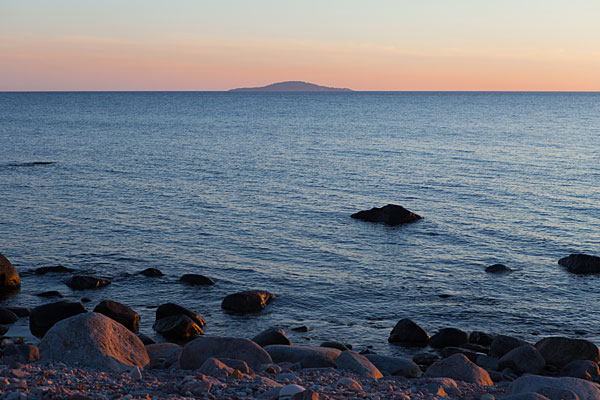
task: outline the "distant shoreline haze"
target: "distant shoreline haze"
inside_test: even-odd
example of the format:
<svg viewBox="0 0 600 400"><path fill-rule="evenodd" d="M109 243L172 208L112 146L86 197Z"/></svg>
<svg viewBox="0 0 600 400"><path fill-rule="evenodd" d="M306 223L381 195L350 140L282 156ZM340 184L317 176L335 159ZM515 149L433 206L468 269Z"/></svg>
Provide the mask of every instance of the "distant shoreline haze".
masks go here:
<svg viewBox="0 0 600 400"><path fill-rule="evenodd" d="M286 81L275 83L260 87L237 88L229 90L229 92L351 92L352 90L348 88L338 88L323 86L311 83L300 81Z"/></svg>

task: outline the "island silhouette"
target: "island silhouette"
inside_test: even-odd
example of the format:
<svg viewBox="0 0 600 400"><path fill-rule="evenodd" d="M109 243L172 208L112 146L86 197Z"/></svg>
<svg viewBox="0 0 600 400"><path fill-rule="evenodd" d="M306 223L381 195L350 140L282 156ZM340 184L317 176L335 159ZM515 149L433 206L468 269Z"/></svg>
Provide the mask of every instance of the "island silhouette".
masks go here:
<svg viewBox="0 0 600 400"><path fill-rule="evenodd" d="M229 92L349 92L353 90L347 88L338 88L316 85L316 84L300 81L285 81L271 84L261 87L238 88L229 90Z"/></svg>

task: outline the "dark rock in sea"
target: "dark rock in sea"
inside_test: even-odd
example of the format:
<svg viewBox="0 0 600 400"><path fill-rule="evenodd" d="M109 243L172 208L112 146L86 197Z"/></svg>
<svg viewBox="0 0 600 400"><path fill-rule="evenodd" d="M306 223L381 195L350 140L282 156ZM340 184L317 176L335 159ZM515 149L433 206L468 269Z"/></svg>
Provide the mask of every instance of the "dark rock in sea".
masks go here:
<svg viewBox="0 0 600 400"><path fill-rule="evenodd" d="M7 309L11 311L15 314L20 318L29 316L31 314L30 313L29 309L22 307L6 307Z"/></svg>
<svg viewBox="0 0 600 400"><path fill-rule="evenodd" d="M51 303L36 307L30 312L30 330L33 335L40 338L55 324L59 321L81 313L88 312L82 304L68 301L58 301L60 302Z"/></svg>
<svg viewBox="0 0 600 400"><path fill-rule="evenodd" d="M155 268L148 268L140 272L140 274L145 276L148 277L159 277L164 275L161 271Z"/></svg>
<svg viewBox="0 0 600 400"><path fill-rule="evenodd" d="M346 345L339 342L333 341L327 341L320 344L320 347L324 347L333 348L337 349L341 351L351 350L351 346L350 348L346 346Z"/></svg>
<svg viewBox="0 0 600 400"><path fill-rule="evenodd" d="M103 287L108 285L112 282L106 279L100 278L94 276L82 275L77 275L70 278L66 283L71 289L75 290L79 290L94 289Z"/></svg>
<svg viewBox="0 0 600 400"><path fill-rule="evenodd" d="M425 330L408 318L404 318L397 323L393 329L388 339L388 342L395 343L405 346L426 346L430 338L430 337Z"/></svg>
<svg viewBox="0 0 600 400"><path fill-rule="evenodd" d="M2 362L7 365L13 362L18 362L24 364L35 362L39 360L40 358L39 350L37 346L29 344L10 344L2 349Z"/></svg>
<svg viewBox="0 0 600 400"><path fill-rule="evenodd" d="M213 285L216 283L210 278L202 275L196 274L185 274L180 278L180 282L190 285Z"/></svg>
<svg viewBox="0 0 600 400"><path fill-rule="evenodd" d="M430 346L436 348L443 348L451 346L457 347L464 344L468 342L468 334L460 329L454 328L444 328L430 338L429 343Z"/></svg>
<svg viewBox="0 0 600 400"><path fill-rule="evenodd" d="M517 373L521 374L525 373L534 374L541 374L544 370L546 363L540 352L534 347L530 345L524 345L513 349L500 358L498 366L501 370L508 368Z"/></svg>
<svg viewBox="0 0 600 400"><path fill-rule="evenodd" d="M207 322L201 316L194 312L186 308L176 304L172 303L167 303L159 306L156 310L156 321L167 317L179 315L185 315L202 328Z"/></svg>
<svg viewBox="0 0 600 400"><path fill-rule="evenodd" d="M558 262L559 265L566 267L568 271L573 273L580 274L585 274L600 273L600 257L583 254L572 254L567 257L561 258Z"/></svg>
<svg viewBox="0 0 600 400"><path fill-rule="evenodd" d="M352 218L368 222L380 222L390 226L394 226L402 224L414 222L422 218L422 217L408 210L401 206L392 204L389 204L381 208L376 207L369 210L364 210L351 215Z"/></svg>
<svg viewBox="0 0 600 400"><path fill-rule="evenodd" d="M56 266L42 267L36 269L34 272L38 275L43 275L47 273L69 273L74 271L74 269L68 268L61 265Z"/></svg>
<svg viewBox="0 0 600 400"><path fill-rule="evenodd" d="M483 346L490 346L494 339L494 336L490 334L483 332L477 331L473 331L469 336L469 343L471 343Z"/></svg>
<svg viewBox="0 0 600 400"><path fill-rule="evenodd" d="M20 289L21 283L19 275L17 271L7 258L0 253L0 296L9 295L16 292Z"/></svg>
<svg viewBox="0 0 600 400"><path fill-rule="evenodd" d="M147 346L147 345L156 344L155 340L153 339L149 336L143 333L138 332L136 335L142 342L143 344Z"/></svg>
<svg viewBox="0 0 600 400"><path fill-rule="evenodd" d="M153 329L168 340L173 341L177 343L186 342L195 338L196 336L204 334L200 326L196 322L186 315L180 314L157 319L153 325Z"/></svg>
<svg viewBox="0 0 600 400"><path fill-rule="evenodd" d="M503 335L497 335L491 343L490 347L489 356L494 357L500 358L513 349L521 346L530 344L520 339L509 336Z"/></svg>
<svg viewBox="0 0 600 400"><path fill-rule="evenodd" d="M83 303L91 302L91 299L86 297L84 297L79 300Z"/></svg>
<svg viewBox="0 0 600 400"><path fill-rule="evenodd" d="M121 324L134 333L139 331L139 322L140 318L139 314L129 307L117 302L109 300L104 300L96 306L93 311L105 315Z"/></svg>
<svg viewBox="0 0 600 400"><path fill-rule="evenodd" d="M600 375L600 371L598 363L594 362L590 360L576 360L571 362L564 367L560 371L560 376L572 377L582 379L597 379Z"/></svg>
<svg viewBox="0 0 600 400"><path fill-rule="evenodd" d="M286 337L284 329L273 327L262 332L255 336L252 340L260 346L263 347L274 344L287 345L292 345L291 341Z"/></svg>
<svg viewBox="0 0 600 400"><path fill-rule="evenodd" d="M488 266L485 270L485 272L489 273L498 274L508 273L512 272L512 269L502 264L495 264Z"/></svg>
<svg viewBox="0 0 600 400"><path fill-rule="evenodd" d="M547 365L561 369L572 361L579 360L590 360L596 363L600 360L600 350L595 344L589 341L581 339L574 339L563 337L548 337L537 342L535 346L545 360Z"/></svg>
<svg viewBox="0 0 600 400"><path fill-rule="evenodd" d="M12 324L18 320L18 316L13 312L6 307L0 307L0 324L7 325L8 325Z"/></svg>
<svg viewBox="0 0 600 400"><path fill-rule="evenodd" d="M45 292L41 292L36 294L36 296L41 297L49 298L54 297L61 298L65 297L62 294L57 291L47 291Z"/></svg>
<svg viewBox="0 0 600 400"><path fill-rule="evenodd" d="M226 310L235 313L248 313L260 311L266 307L266 305L276 296L268 292L259 290L250 290L236 293L226 296L222 302L221 307Z"/></svg>
<svg viewBox="0 0 600 400"><path fill-rule="evenodd" d="M309 332L309 328L307 326L303 325L301 326L299 326L291 328L293 331L300 332Z"/></svg>

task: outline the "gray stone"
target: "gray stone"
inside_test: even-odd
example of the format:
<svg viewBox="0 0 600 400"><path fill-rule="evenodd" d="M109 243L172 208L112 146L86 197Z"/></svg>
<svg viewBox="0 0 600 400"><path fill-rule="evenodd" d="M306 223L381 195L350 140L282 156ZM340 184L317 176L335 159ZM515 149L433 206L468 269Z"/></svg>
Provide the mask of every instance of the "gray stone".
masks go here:
<svg viewBox="0 0 600 400"><path fill-rule="evenodd" d="M600 390L597 384L581 379L566 377L555 378L551 377L546 377L534 375L525 375L518 378L510 384L508 391L508 395L522 394L532 392L542 393L545 388L553 388L567 390L576 394L580 400L595 400L600 399Z"/></svg>
<svg viewBox="0 0 600 400"><path fill-rule="evenodd" d="M223 300L221 306L224 310L241 314L255 312L265 309L266 305L276 296L268 292L260 290L249 290L228 295Z"/></svg>
<svg viewBox="0 0 600 400"><path fill-rule="evenodd" d="M448 357L454 354L459 353L464 354L470 361L475 362L476 362L477 358L480 354L477 353L467 349L460 347L444 347L444 348L440 350L440 355L444 358Z"/></svg>
<svg viewBox="0 0 600 400"><path fill-rule="evenodd" d="M494 264L487 267L486 266L485 272L495 274L501 274L508 273L512 272L512 269L502 264Z"/></svg>
<svg viewBox="0 0 600 400"><path fill-rule="evenodd" d="M567 257L561 258L558 262L559 265L566 267L568 271L573 273L580 274L585 274L600 273L600 257L583 254L572 254Z"/></svg>
<svg viewBox="0 0 600 400"><path fill-rule="evenodd" d="M20 277L17 271L7 258L0 253L0 295L10 294L19 290L21 285Z"/></svg>
<svg viewBox="0 0 600 400"><path fill-rule="evenodd" d="M493 357L483 354L477 356L476 364L486 369L487 370L497 370L499 367L499 358L495 357Z"/></svg>
<svg viewBox="0 0 600 400"><path fill-rule="evenodd" d="M493 384L492 380L486 370L485 370L468 360L468 358L462 354L454 354L454 355L436 362L429 367L426 372L426 376L431 377L445 377L485 386Z"/></svg>
<svg viewBox="0 0 600 400"><path fill-rule="evenodd" d="M383 377L383 375L368 358L355 352L349 350L345 350L336 358L336 364L338 369L354 372L362 376L365 376L377 379Z"/></svg>
<svg viewBox="0 0 600 400"><path fill-rule="evenodd" d="M74 271L73 269L65 267L61 265L55 265L57 266L52 266L40 267L36 269L34 271L36 275L44 275L48 273L69 273Z"/></svg>
<svg viewBox="0 0 600 400"><path fill-rule="evenodd" d="M591 379L596 378L600 376L600 372L599 368L598 363L588 360L574 360L561 369L560 374L561 376L578 378L583 379Z"/></svg>
<svg viewBox="0 0 600 400"><path fill-rule="evenodd" d="M417 365L424 366L429 366L440 359L440 356L436 354L432 353L418 353L413 356L412 359Z"/></svg>
<svg viewBox="0 0 600 400"><path fill-rule="evenodd" d="M596 345L589 341L581 339L574 339L563 337L548 337L537 342L535 346L545 359L547 365L550 365L560 369L575 360L590 360L596 362L600 361L600 351Z"/></svg>
<svg viewBox="0 0 600 400"><path fill-rule="evenodd" d="M530 344L520 339L509 336L503 335L497 335L492 342L490 347L489 356L496 357L500 358L511 350L518 347L528 344Z"/></svg>
<svg viewBox="0 0 600 400"><path fill-rule="evenodd" d="M262 332L255 336L252 340L256 343L262 347L269 345L277 344L282 345L292 345L291 341L286 337L284 329L273 327Z"/></svg>
<svg viewBox="0 0 600 400"><path fill-rule="evenodd" d="M510 351L500 358L498 366L501 369L509 368L515 372L522 374L522 373L537 374L542 373L546 364L544 359L537 349L530 345L523 345Z"/></svg>
<svg viewBox="0 0 600 400"><path fill-rule="evenodd" d="M228 366L219 360L213 357L209 357L211 358L206 359L203 364L199 367L198 372L204 374L214 377L219 378L226 377L230 375L234 372L234 369Z"/></svg>
<svg viewBox="0 0 600 400"><path fill-rule="evenodd" d="M391 343L396 343L407 346L425 346L428 342L430 338L425 330L408 318L404 318L395 325L387 341Z"/></svg>
<svg viewBox="0 0 600 400"><path fill-rule="evenodd" d="M409 359L401 357L395 357L372 354L367 354L364 356L381 371L385 371L396 376L402 376L408 378L417 378L422 375L422 371L416 363Z"/></svg>
<svg viewBox="0 0 600 400"><path fill-rule="evenodd" d="M444 328L430 338L429 343L430 346L436 348L443 348L451 346L457 347L468 342L468 334L460 329L454 328Z"/></svg>
<svg viewBox="0 0 600 400"><path fill-rule="evenodd" d="M109 300L104 300L96 306L93 311L107 316L120 323L134 333L139 331L139 322L140 318L139 314L129 307L117 302Z"/></svg>
<svg viewBox="0 0 600 400"><path fill-rule="evenodd" d="M335 361L341 353L341 350L326 347L308 346L296 346L274 345L265 346L265 350L269 353L274 363L290 362L288 363L296 363L300 362L303 368L317 368L320 366L328 367L335 366Z"/></svg>
<svg viewBox="0 0 600 400"><path fill-rule="evenodd" d="M333 348L337 349L341 351L351 350L352 346L349 347L346 345L336 341L325 341L320 344L320 347L326 347Z"/></svg>
<svg viewBox="0 0 600 400"><path fill-rule="evenodd" d="M92 312L77 315L58 322L48 331L40 343L39 348L42 360L49 360L60 361L70 365L79 364L90 367L109 371L120 372L129 371L134 365L142 368L150 361L146 349L138 337L122 325L111 319L101 314Z"/></svg>
<svg viewBox="0 0 600 400"><path fill-rule="evenodd" d="M148 355L151 360L157 358L162 358L164 359L176 356L178 359L183 347L177 344L173 343L159 343L157 344L150 344L145 346Z"/></svg>
<svg viewBox="0 0 600 400"><path fill-rule="evenodd" d="M251 368L256 369L262 364L268 364L274 362L267 351L255 343L248 339L241 338L221 337L206 336L196 338L184 346L180 359L180 365L182 369L196 369L200 367L206 359L213 357L218 359L222 358L239 359L245 361Z"/></svg>

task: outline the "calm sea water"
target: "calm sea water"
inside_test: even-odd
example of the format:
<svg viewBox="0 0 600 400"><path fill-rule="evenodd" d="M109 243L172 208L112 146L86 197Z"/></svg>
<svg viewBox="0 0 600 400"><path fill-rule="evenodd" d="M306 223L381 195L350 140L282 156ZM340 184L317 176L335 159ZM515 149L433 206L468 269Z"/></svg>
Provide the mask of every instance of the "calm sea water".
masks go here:
<svg viewBox="0 0 600 400"><path fill-rule="evenodd" d="M32 307L48 301L34 295L44 290L58 290L71 300L90 297L89 310L104 298L126 303L141 314L141 331L153 335L154 306L173 301L197 311L207 319L206 334L250 337L271 325L283 326L294 343L317 344L326 339L352 343L359 350L370 344L381 353L395 354L403 350L386 343L390 330L400 318L409 317L432 333L446 326L516 335L534 341L541 336L560 334L588 338L600 344L600 276L573 276L557 264L558 259L575 251L600 255L600 94L596 93L238 93L0 93L0 251L16 265L22 276L22 292L0 303ZM389 203L400 204L426 218L418 223L394 228L352 220L350 213ZM227 315L219 304L228 293L254 288L268 290L279 296L263 312L245 317ZM113 279L105 289L76 292L65 286L66 275L33 276L32 269L59 264ZM186 272L210 276L218 283L211 287L189 287L176 282ZM516 271L504 277L485 274L485 266L502 262ZM149 267L160 268L166 275L160 279L132 275ZM11 329L11 334L28 334L27 320L22 320ZM309 333L291 332L290 327L308 325Z"/></svg>

